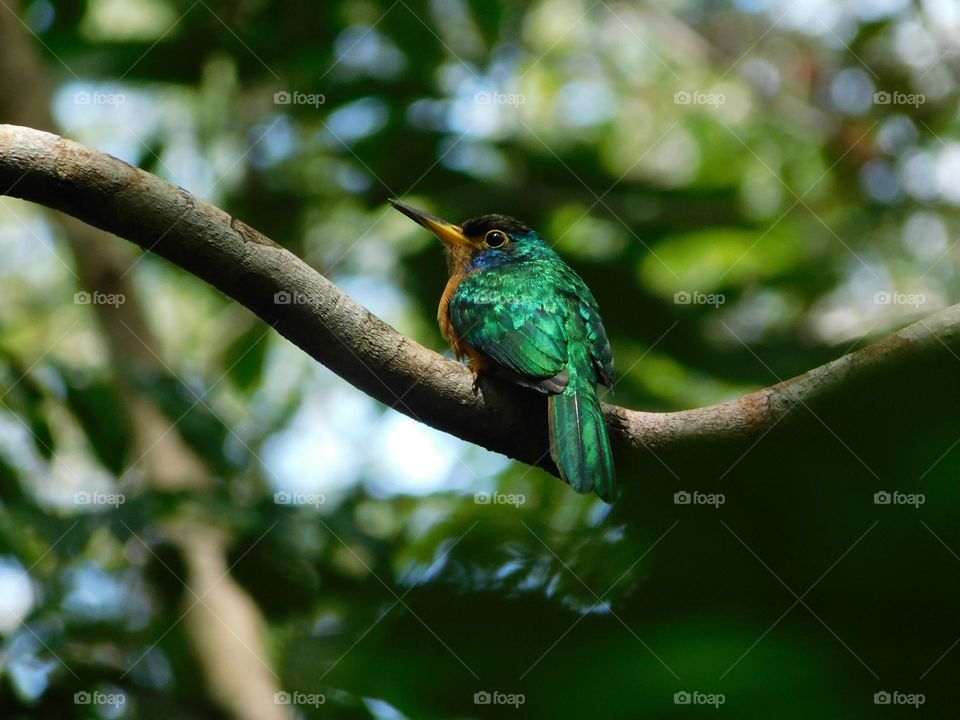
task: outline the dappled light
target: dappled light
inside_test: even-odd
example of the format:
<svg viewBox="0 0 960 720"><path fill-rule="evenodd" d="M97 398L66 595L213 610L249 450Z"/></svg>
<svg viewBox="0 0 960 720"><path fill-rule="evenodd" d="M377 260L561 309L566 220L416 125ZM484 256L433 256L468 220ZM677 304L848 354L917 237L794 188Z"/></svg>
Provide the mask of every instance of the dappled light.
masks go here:
<svg viewBox="0 0 960 720"><path fill-rule="evenodd" d="M0 229L0 718L401 718L874 717L890 704L949 718L958 704L958 511L960 350L956 303L960 301L960 135L957 131L960 9L950 0L738 0L729 3L624 1L231 3L218 0L7 0L0 22ZM621 499L576 493L556 476L543 397L492 377L477 383L457 364L435 320L448 274L441 243L388 204L391 197L456 224L492 212L516 217L538 232L594 293L616 363L616 380L601 388ZM55 132L74 145L8 126Z"/></svg>

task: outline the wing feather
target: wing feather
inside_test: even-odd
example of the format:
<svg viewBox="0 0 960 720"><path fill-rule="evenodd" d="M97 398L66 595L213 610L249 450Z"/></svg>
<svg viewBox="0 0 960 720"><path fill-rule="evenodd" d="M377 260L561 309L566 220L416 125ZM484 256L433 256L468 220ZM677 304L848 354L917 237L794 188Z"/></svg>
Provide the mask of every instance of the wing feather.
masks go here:
<svg viewBox="0 0 960 720"><path fill-rule="evenodd" d="M568 358L567 347L568 338L564 320L566 313L558 306L562 300L552 293L528 292L530 285L516 282L518 278L509 274L480 273L467 277L457 289L450 303L450 320L463 340L518 375L537 380L553 378L565 370Z"/></svg>

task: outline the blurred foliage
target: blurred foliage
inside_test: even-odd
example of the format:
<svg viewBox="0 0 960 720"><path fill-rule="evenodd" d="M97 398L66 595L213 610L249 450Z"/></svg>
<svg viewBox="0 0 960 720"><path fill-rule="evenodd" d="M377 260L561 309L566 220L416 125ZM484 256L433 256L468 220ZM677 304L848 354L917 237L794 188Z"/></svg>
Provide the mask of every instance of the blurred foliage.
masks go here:
<svg viewBox="0 0 960 720"><path fill-rule="evenodd" d="M431 431L360 395L200 282L148 255L130 273L164 353L163 372L144 373L137 381L216 478L212 490L144 494L123 398L91 308L73 301L76 283L59 227L33 207L4 201L0 222L0 717L218 718L182 626L184 567L166 530L171 519L197 515L233 533L229 563L270 623L269 649L285 690L326 694L324 706L299 708L302 717L875 717L874 692L925 693L925 712L946 718L957 705L960 568L957 522L957 357L898 367L853 389L845 405L795 409L807 422L775 429L740 458L707 448L651 477L620 466L630 492L614 509L572 493L556 480ZM287 246L401 331L438 350L444 347L433 320L446 269L436 242L384 203L395 195L457 220L490 210L514 215L542 230L585 278L599 300L621 373L613 399L628 407L667 411L722 401L814 367L958 299L960 164L956 104L960 13L953 2L892 0L691 2L366 2L288 3L163 0L25 2L23 20L38 39L55 92L53 111L65 135L124 158L208 199ZM672 495L683 490L725 494L722 507L675 505ZM924 493L922 507L874 505L874 492ZM74 704L75 692L123 693L123 708ZM474 704L483 691L524 694L523 708ZM724 705L677 705L676 692L723 693ZM521 505L475 502L476 492L523 496ZM94 494L124 493L122 505L83 502Z"/></svg>

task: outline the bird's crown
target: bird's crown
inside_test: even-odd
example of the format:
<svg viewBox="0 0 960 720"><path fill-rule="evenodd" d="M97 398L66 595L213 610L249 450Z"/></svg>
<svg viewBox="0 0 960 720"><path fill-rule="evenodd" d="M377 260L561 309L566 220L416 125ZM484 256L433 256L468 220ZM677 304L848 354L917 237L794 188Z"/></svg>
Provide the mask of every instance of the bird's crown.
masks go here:
<svg viewBox="0 0 960 720"><path fill-rule="evenodd" d="M530 228L522 222L512 217L500 214L486 214L464 221L461 226L463 233L470 237L482 236L490 230L501 230L514 237L526 235L531 232Z"/></svg>

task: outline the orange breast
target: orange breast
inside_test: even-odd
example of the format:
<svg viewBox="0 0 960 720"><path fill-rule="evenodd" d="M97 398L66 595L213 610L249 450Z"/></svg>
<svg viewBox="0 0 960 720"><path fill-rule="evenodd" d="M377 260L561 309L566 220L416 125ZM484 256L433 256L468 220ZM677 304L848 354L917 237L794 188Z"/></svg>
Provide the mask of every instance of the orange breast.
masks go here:
<svg viewBox="0 0 960 720"><path fill-rule="evenodd" d="M466 345L454 327L450 317L449 307L451 299L464 276L458 273L449 278L441 298L438 310L438 321L442 335L450 344L457 358L464 358Z"/></svg>
<svg viewBox="0 0 960 720"><path fill-rule="evenodd" d="M450 343L455 355L459 359L467 358L470 368L476 373L486 367L489 362L488 358L466 342L456 330L450 318L449 304L460 283L467 276L460 271L450 276L441 298L438 310L438 323L443 337Z"/></svg>

